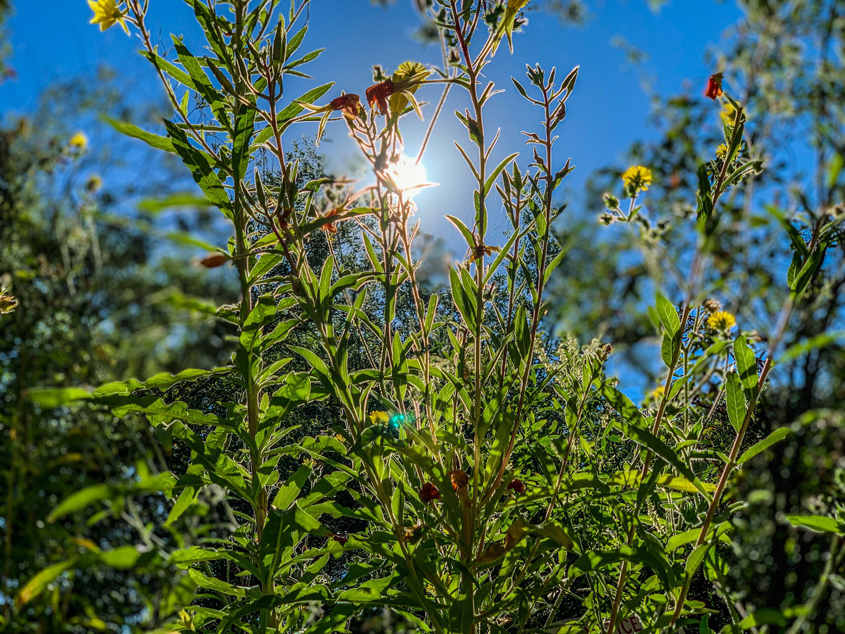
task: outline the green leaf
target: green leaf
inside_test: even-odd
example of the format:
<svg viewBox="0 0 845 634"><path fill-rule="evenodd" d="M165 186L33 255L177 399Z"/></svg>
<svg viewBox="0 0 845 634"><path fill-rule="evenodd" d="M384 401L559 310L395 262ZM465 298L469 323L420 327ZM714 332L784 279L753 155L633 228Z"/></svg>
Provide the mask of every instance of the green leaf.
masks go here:
<svg viewBox="0 0 845 634"><path fill-rule="evenodd" d="M213 561L223 559L229 559L230 553L226 550L218 550L208 549L194 546L174 551L170 556L169 561L174 564L182 568L186 568L193 564L208 561Z"/></svg>
<svg viewBox="0 0 845 634"><path fill-rule="evenodd" d="M293 119L300 115L304 109L301 103L313 104L318 99L331 89L334 83L332 82L320 86L305 93L296 99L279 113L277 113L277 119L281 133L291 124ZM270 126L266 126L256 135L251 147L253 150L261 146L273 136L273 131Z"/></svg>
<svg viewBox="0 0 845 634"><path fill-rule="evenodd" d="M806 528L816 532L828 532L841 535L845 535L845 524L831 517L813 515L809 516L787 515L786 520L795 527Z"/></svg>
<svg viewBox="0 0 845 634"><path fill-rule="evenodd" d="M621 546L617 549L608 551L588 551L572 564L570 568L570 576L574 577L596 571L609 565L624 561L643 564L652 570L661 580L665 588L669 589L675 587L675 574L670 563L665 555L656 553L646 547L630 546Z"/></svg>
<svg viewBox="0 0 845 634"><path fill-rule="evenodd" d="M100 563L118 570L126 570L135 566L143 554L134 546L128 545L100 553L98 557Z"/></svg>
<svg viewBox="0 0 845 634"><path fill-rule="evenodd" d="M119 491L107 484L97 484L85 488L71 495L64 500L52 511L48 517L48 522L53 522L57 519L74 512L82 509L96 502L112 498Z"/></svg>
<svg viewBox="0 0 845 634"><path fill-rule="evenodd" d="M156 214L168 209L179 207L207 207L212 204L209 200L202 196L189 192L182 192L168 195L162 198L151 198L143 200L137 204L139 209L152 214Z"/></svg>
<svg viewBox="0 0 845 634"><path fill-rule="evenodd" d="M731 424L738 434L743 424L747 413L745 398L740 381L739 376L736 372L731 372L727 374L726 383L726 401L729 419Z"/></svg>
<svg viewBox="0 0 845 634"><path fill-rule="evenodd" d="M604 384L603 392L608 401L620 415L622 420L615 422L628 437L648 448L671 465L682 475L688 479L705 498L710 499L706 489L695 475L689 465L685 463L675 451L660 439L647 430L645 421L640 412L626 396L614 388Z"/></svg>
<svg viewBox="0 0 845 634"><path fill-rule="evenodd" d="M744 335L740 335L736 340L734 346L734 352L737 368L742 386L746 389L753 395L758 383L758 375L755 354L749 346Z"/></svg>
<svg viewBox="0 0 845 634"><path fill-rule="evenodd" d="M508 165L520 154L518 153L513 153L506 157L490 174L485 182L483 195L486 196L490 192L493 185L498 177L504 169Z"/></svg>
<svg viewBox="0 0 845 634"><path fill-rule="evenodd" d="M184 131L178 126L166 120L165 125L171 138L175 149L182 159L183 163L190 169L195 182L199 185L208 198L209 202L224 210L228 210L230 206L230 201L224 186L212 165L212 159L203 151L193 146Z"/></svg>
<svg viewBox="0 0 845 634"><path fill-rule="evenodd" d="M839 340L845 340L845 331L823 333L802 341L788 348L780 358L779 363L784 364L794 360L814 350L825 347Z"/></svg>
<svg viewBox="0 0 845 634"><path fill-rule="evenodd" d="M744 618L739 624L741 629L745 630L766 625L773 625L781 628L787 626L787 620L781 611L774 608L762 608L756 610L751 614Z"/></svg>
<svg viewBox="0 0 845 634"><path fill-rule="evenodd" d="M279 490L272 503L272 506L277 509L284 510L288 508L295 500L311 473L311 467L303 465L293 474L289 477L285 483Z"/></svg>
<svg viewBox="0 0 845 634"><path fill-rule="evenodd" d="M791 429L787 427L782 427L777 429L764 439L758 442L742 454L737 460L737 464L741 465L770 447L793 433Z"/></svg>
<svg viewBox="0 0 845 634"><path fill-rule="evenodd" d="M262 568L270 574L275 574L285 550L294 546L307 534L327 536L332 533L320 524L315 518L295 505L290 509L285 510L273 509L269 510L259 549Z"/></svg>
<svg viewBox="0 0 845 634"><path fill-rule="evenodd" d="M472 249L477 245L473 234L465 224L458 218L447 214L446 217L452 224L456 226L465 240L469 248Z"/></svg>
<svg viewBox="0 0 845 634"><path fill-rule="evenodd" d="M47 586L51 582L65 572L73 567L77 564L78 558L74 558L53 565L42 570L26 583L15 598L15 604L19 608L38 596Z"/></svg>
<svg viewBox="0 0 845 634"><path fill-rule="evenodd" d="M33 388L25 390L24 395L27 399L38 404L43 408L50 408L57 407L72 402L86 399L91 396L91 392L81 388Z"/></svg>
<svg viewBox="0 0 845 634"><path fill-rule="evenodd" d="M662 323L667 332L674 337L680 328L680 321L675 306L662 294L658 293L656 300L656 307Z"/></svg>
<svg viewBox="0 0 845 634"><path fill-rule="evenodd" d="M165 528L171 526L185 511L189 509L196 499L198 490L196 487L186 487L177 499L170 511L164 525Z"/></svg>
<svg viewBox="0 0 845 634"><path fill-rule="evenodd" d="M113 127L117 131L127 136L138 139L157 149L175 153L175 149L170 139L147 132L131 124L119 121L103 115L103 120Z"/></svg>

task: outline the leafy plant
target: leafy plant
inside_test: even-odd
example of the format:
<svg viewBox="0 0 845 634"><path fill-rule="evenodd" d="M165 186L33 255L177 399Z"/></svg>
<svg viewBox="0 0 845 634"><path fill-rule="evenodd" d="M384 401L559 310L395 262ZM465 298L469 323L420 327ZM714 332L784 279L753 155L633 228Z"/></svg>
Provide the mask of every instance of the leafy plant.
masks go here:
<svg viewBox="0 0 845 634"><path fill-rule="evenodd" d="M443 41L444 65L435 69L408 61L389 76L380 68L365 95L340 94L327 101L334 84L324 84L291 99L284 90L321 51L303 52L308 1L295 1L282 13L276 0L188 1L206 38L207 52L201 56L173 37L175 59L166 59L152 43L145 2L99 0L95 10L101 25L128 24L167 89L174 115L162 137L121 122L117 129L180 158L206 197L231 222L233 238L207 265L233 264L243 299L216 311L233 335L234 352L228 366L105 385L90 393L71 390L33 391L32 397L55 403L83 399L110 406L119 417L138 413L191 453L184 473L141 474L130 495L160 491L173 500L166 526L196 513L199 498L218 491L231 507L230 530L215 528L165 554L202 592L174 619L159 624L175 630L343 632L352 618L380 606L426 632L613 631L620 618L634 615L655 631L693 624L706 633L713 606L688 597L701 569L724 595L723 562L715 545L731 538L731 516L742 506L726 497L737 468L791 432L779 430L749 447L746 436L792 311L817 276L843 216L830 213L816 219L807 238L790 230L795 252L787 283L790 295L764 353L745 330L734 336L735 318L715 305L703 280L720 234L722 196L762 168L761 160L746 151L744 106L722 93L719 75L709 92L732 106L733 118L724 124L724 152L697 169L695 247L678 303L657 292L649 314L661 339L664 383L640 409L603 372L612 348L597 341L586 347L555 341L542 331L550 277L567 257L552 228L565 211L555 194L573 166L558 159L555 144L580 72L575 67L558 83L557 71L530 66L513 88L541 114L540 129L525 132L532 162L521 168L515 155L492 160L499 136L485 123L485 108L498 91L483 74L505 39L510 47L528 1L423 3L426 17ZM425 184L406 181L403 119L428 114L421 96L438 87L443 95L429 119L428 140L450 89L465 91L471 107L454 112L468 136L455 144L474 186L472 225L448 216L468 245L465 260L450 270L448 292L438 294L420 283L413 190ZM317 124L318 135L342 120L372 169L374 184L358 190L327 177L303 180L302 165L285 151L285 140L300 124ZM624 175L629 208L610 196L606 221L625 223L648 239L648 212L637 204L651 182L650 170L638 165ZM175 397L192 383L217 380L233 387L231 400L208 399L199 408ZM54 516L109 499L111 490L85 489L61 503ZM350 227L365 259L344 260L332 244L339 227ZM18 604L28 601L74 562L46 569L21 590ZM497 197L512 227L501 245L489 229L490 204ZM841 535L841 517L805 518L789 522ZM314 435L298 436L296 426L303 409L314 407L322 419ZM347 535L336 532L340 518L357 522ZM729 632L749 625L732 612ZM284 459L305 457L295 469L283 468ZM724 398L727 419L713 417ZM90 562L108 564L123 551Z"/></svg>

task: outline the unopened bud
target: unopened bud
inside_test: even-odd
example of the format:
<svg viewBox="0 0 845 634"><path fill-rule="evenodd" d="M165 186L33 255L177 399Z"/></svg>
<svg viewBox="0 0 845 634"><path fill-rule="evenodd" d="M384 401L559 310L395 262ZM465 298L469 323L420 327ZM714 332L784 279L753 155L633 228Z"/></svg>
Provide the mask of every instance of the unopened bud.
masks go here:
<svg viewBox="0 0 845 634"><path fill-rule="evenodd" d="M212 268L216 268L222 266L227 262L229 258L225 255L221 253L211 253L204 258L199 262L201 266L211 269Z"/></svg>

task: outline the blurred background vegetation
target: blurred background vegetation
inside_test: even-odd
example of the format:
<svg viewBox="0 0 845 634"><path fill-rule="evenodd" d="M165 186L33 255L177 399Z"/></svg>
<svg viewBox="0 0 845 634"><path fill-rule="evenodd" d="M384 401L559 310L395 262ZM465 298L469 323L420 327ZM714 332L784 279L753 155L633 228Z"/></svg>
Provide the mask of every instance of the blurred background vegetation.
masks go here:
<svg viewBox="0 0 845 634"><path fill-rule="evenodd" d="M48 514L69 494L96 483L129 490L144 474L179 465L179 452L141 420L119 419L93 406L41 408L26 400L26 389L41 385L92 386L113 380L227 364L231 348L211 306L236 300L236 281L222 269L205 269L190 258L204 242L223 243L209 212L181 194L190 188L177 165L115 134L97 120L107 116L151 128L160 120L159 104L128 99L106 67L96 79L75 76L46 90L35 112L0 119L0 284L19 300L15 312L0 316L0 473L2 480L0 630L12 632L145 631L173 609L175 592L193 591L151 557L124 569L79 565L24 610L14 611L11 597L42 568L92 550L81 536L104 545L145 542L151 553L171 540L189 540L193 526L181 525L175 531L150 531L148 524L161 525L169 510L159 498L127 495L122 505L85 523L81 513L50 523ZM751 143L766 150L766 172L727 201L724 213L738 220L723 233L720 254L708 274L717 281L725 307L764 333L783 301L781 279L790 263L777 260L771 241L784 216L841 206L845 189L845 6L839 0L738 0L744 16L712 54L712 67L730 69L731 90L747 101ZM680 95L652 94L654 135L631 146L627 162L593 174L585 207L570 210L574 220L558 230L569 249L566 267L559 268L546 329L550 335L611 341L627 366L655 373L653 331L645 310L653 292L643 278L648 265L683 257L685 238L674 228L695 212L687 198L697 166L713 155L722 123L696 87ZM811 417L799 433L747 465L732 496L749 505L737 522L733 547L724 549L726 580L738 609L786 609L815 599L818 609L804 631L845 632L845 583L840 569L816 599L813 594L826 563L827 537L786 525L784 513L828 514L845 500L845 359L841 337L829 343L776 368L754 431L758 439L778 427ZM790 345L844 329L845 253L840 239L803 309L795 315ZM649 194L650 216L660 218L634 236L625 225L598 232L604 192L620 193L620 173L630 164L648 165L658 177ZM600 2L547 0L540 8L576 25L603 9ZM226 385L197 385L186 400L225 400ZM13 78L14 54L0 39L0 81ZM365 620L370 631L403 631L382 614ZM296 149L316 174L324 168L306 141ZM304 424L327 425L331 412L304 413ZM9 0L0 0L0 36L10 9ZM225 526L225 503L207 505ZM143 178L126 178L127 170L144 165ZM644 57L631 49L628 58L638 68ZM97 138L76 135L81 121Z"/></svg>

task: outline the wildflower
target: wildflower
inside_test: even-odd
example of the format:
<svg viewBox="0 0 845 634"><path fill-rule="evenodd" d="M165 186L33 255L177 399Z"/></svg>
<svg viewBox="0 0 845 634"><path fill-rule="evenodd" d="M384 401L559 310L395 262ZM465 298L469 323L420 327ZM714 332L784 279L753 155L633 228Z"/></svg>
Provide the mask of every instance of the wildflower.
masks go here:
<svg viewBox="0 0 845 634"><path fill-rule="evenodd" d="M468 486L469 482L468 476L466 472L462 470L452 470L448 472L453 489L457 492L464 490Z"/></svg>
<svg viewBox="0 0 845 634"><path fill-rule="evenodd" d="M360 98L358 94L344 94L332 100L329 105L333 111L340 111L346 118L353 119L357 118L360 111Z"/></svg>
<svg viewBox="0 0 845 634"><path fill-rule="evenodd" d="M422 64L415 62L403 62L389 80L382 81L369 87L366 92L366 98L371 109L375 109L377 104L379 114L397 113L402 112L409 101L420 116L422 116L418 106L412 95L430 73ZM392 98L388 100L394 94L398 95Z"/></svg>
<svg viewBox="0 0 845 634"><path fill-rule="evenodd" d="M383 411L377 411L372 413L371 413L369 417L372 424L388 424L390 420L390 417L388 413Z"/></svg>
<svg viewBox="0 0 845 634"><path fill-rule="evenodd" d="M196 630L194 626L193 618L191 613L183 609L178 612L180 626L187 631L195 632Z"/></svg>
<svg viewBox="0 0 845 634"><path fill-rule="evenodd" d="M225 254L219 253L211 253L201 260L200 260L199 264L204 267L210 269L219 267L223 265L227 262L229 258Z"/></svg>
<svg viewBox="0 0 845 634"><path fill-rule="evenodd" d="M517 479L513 479L506 488L508 490L513 490L515 493L520 494L524 493L526 489L526 485L521 481Z"/></svg>
<svg viewBox="0 0 845 634"><path fill-rule="evenodd" d="M717 73L710 76L705 93L705 96L714 100L723 95L722 83L723 73Z"/></svg>
<svg viewBox="0 0 845 634"><path fill-rule="evenodd" d="M330 234L337 234L337 229L333 221L323 224L323 229ZM324 217L327 218L331 217L336 216L338 212L334 209L326 214Z"/></svg>
<svg viewBox="0 0 845 634"><path fill-rule="evenodd" d="M101 189L103 182L100 176L95 174L95 175L90 176L85 185L86 190L90 193L94 193Z"/></svg>
<svg viewBox="0 0 845 634"><path fill-rule="evenodd" d="M721 311L721 310L712 314L707 320L707 325L712 329L722 331L730 331L736 324L736 320L734 315L726 311Z"/></svg>
<svg viewBox="0 0 845 634"><path fill-rule="evenodd" d="M714 298L710 298L705 301L703 307L708 314L712 314L717 312L721 310L722 306L718 300Z"/></svg>
<svg viewBox="0 0 845 634"><path fill-rule="evenodd" d="M499 252L501 248L497 247L488 246L481 244L483 245L477 245L473 250L468 260L468 263L472 263L476 260L482 260L486 256L491 256L495 253Z"/></svg>
<svg viewBox="0 0 845 634"><path fill-rule="evenodd" d="M723 143L718 146L716 150L716 156L719 158L724 160L727 155L728 150L727 145Z"/></svg>
<svg viewBox="0 0 845 634"><path fill-rule="evenodd" d="M652 182L652 173L648 168L641 166L633 166L623 173L622 178L627 192L632 196L641 191L646 191Z"/></svg>
<svg viewBox="0 0 845 634"><path fill-rule="evenodd" d="M736 111L733 105L729 102L725 102L722 107L720 114L720 117L724 125L731 125L735 122Z"/></svg>
<svg viewBox="0 0 845 634"><path fill-rule="evenodd" d="M650 394L652 400L656 402L660 401L664 398L665 392L665 386L660 386L656 387Z"/></svg>
<svg viewBox="0 0 845 634"><path fill-rule="evenodd" d="M300 106L313 113L323 113L327 115L333 112L339 111L345 116L350 119L354 119L358 116L360 109L360 97L356 94L348 94L342 93L341 96L335 98L326 105L322 106L318 106L305 102L297 102Z"/></svg>
<svg viewBox="0 0 845 634"><path fill-rule="evenodd" d="M422 524L418 523L413 526L409 527L402 527L401 531L400 540L404 542L413 542L417 541L422 534L419 530L422 528Z"/></svg>
<svg viewBox="0 0 845 634"><path fill-rule="evenodd" d="M431 482L426 482L419 491L420 500L426 503L441 499L440 493L437 487Z"/></svg>
<svg viewBox="0 0 845 634"><path fill-rule="evenodd" d="M0 288L0 314L8 314L14 311L18 304L18 300L13 296L9 294L6 289Z"/></svg>
<svg viewBox="0 0 845 634"><path fill-rule="evenodd" d="M394 82L387 80L369 87L366 91L366 98L371 109L375 109L376 103L378 106L378 112L381 114L388 114L388 107L387 98L395 92L395 86Z"/></svg>
<svg viewBox="0 0 845 634"><path fill-rule="evenodd" d="M93 24L99 24L102 32L109 29L116 23L120 25L128 35L130 33L125 21L126 15L126 11L120 8L115 0L88 0L88 3L94 13L94 17L90 23Z"/></svg>
<svg viewBox="0 0 845 634"><path fill-rule="evenodd" d="M74 134L70 139L68 143L70 148L74 150L79 152L83 152L87 149L88 145L88 137L81 131Z"/></svg>

